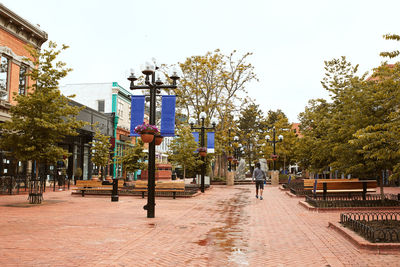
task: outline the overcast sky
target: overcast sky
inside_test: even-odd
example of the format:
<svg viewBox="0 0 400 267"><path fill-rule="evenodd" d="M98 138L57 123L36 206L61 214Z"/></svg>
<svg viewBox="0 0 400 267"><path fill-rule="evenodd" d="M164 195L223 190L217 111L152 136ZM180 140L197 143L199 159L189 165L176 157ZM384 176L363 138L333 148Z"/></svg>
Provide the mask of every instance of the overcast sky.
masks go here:
<svg viewBox="0 0 400 267"><path fill-rule="evenodd" d="M324 61L345 55L352 64L359 64L362 72L369 71L381 63L379 52L399 48L400 43L383 40L382 35L388 33L400 33L400 20L398 14L400 7L400 1L337 0L331 1L318 0L314 1L224 0L155 0L151 1L121 0L78 0L61 1L57 0L0 0L6 6L33 24L40 24L41 29L47 32L50 40L70 46L61 59L74 69L61 84L76 83L117 82L128 90L127 76L130 68L140 69L140 65L154 57L159 63L172 64L183 61L188 57L195 55L203 55L208 51L219 49L226 55L236 49L241 55L249 51L254 54L248 59L254 66L260 81L248 85L249 94L264 111L280 109L286 114L291 122L298 122L297 115L302 112L310 99L329 97L320 84L324 71Z"/></svg>

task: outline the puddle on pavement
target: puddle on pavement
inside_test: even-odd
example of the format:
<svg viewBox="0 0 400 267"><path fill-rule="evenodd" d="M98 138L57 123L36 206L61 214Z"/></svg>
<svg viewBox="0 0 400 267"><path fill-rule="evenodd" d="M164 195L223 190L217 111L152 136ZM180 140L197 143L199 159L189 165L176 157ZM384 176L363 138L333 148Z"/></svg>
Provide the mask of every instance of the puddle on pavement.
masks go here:
<svg viewBox="0 0 400 267"><path fill-rule="evenodd" d="M247 216L245 215L243 210L250 202L245 193L250 190L246 188L240 188L238 193L237 193L230 199L217 203L217 205L221 214L221 219L217 221L225 225L212 229L207 233L207 238L197 241L196 243L201 246L214 246L228 254L229 261L233 262L239 266L244 266L248 265L246 254L248 247L246 236L244 235L242 226L246 223Z"/></svg>
<svg viewBox="0 0 400 267"><path fill-rule="evenodd" d="M229 262L233 262L234 263L238 266L248 266L249 264L247 260L246 253L244 253L241 249L237 249L235 248L231 253L231 254L229 257Z"/></svg>
<svg viewBox="0 0 400 267"><path fill-rule="evenodd" d="M209 240L207 239L203 239L196 242L196 243L201 246L207 246L209 244Z"/></svg>

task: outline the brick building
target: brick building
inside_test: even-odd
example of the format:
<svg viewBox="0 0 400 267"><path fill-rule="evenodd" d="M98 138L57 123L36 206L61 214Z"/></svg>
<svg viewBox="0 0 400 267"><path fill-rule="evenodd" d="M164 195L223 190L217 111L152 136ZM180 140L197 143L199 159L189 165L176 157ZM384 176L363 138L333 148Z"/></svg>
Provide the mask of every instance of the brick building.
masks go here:
<svg viewBox="0 0 400 267"><path fill-rule="evenodd" d="M32 83L27 77L26 74L33 65L28 59L31 57L25 46L29 45L36 49L40 50L43 43L47 41L48 35L37 26L30 23L0 3L0 123L10 119L9 111L11 106L16 104L13 99L14 93L19 94L27 94L28 88ZM13 163L12 159L7 157L3 151L0 151L0 175L9 175ZM19 171L26 172L26 163L18 162Z"/></svg>
<svg viewBox="0 0 400 267"><path fill-rule="evenodd" d="M11 105L15 104L13 97L13 93L22 94L26 94L31 82L25 75L32 66L30 62L26 60L31 57L26 49L26 45L30 45L39 50L40 50L42 44L47 41L48 35L37 26L30 23L16 14L0 3L0 122L9 119L9 109Z"/></svg>

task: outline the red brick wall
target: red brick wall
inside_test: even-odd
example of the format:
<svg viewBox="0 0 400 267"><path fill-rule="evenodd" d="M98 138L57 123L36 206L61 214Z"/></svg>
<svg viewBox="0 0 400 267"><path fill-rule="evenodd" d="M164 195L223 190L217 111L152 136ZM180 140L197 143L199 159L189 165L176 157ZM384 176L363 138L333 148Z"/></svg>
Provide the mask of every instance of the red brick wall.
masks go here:
<svg viewBox="0 0 400 267"><path fill-rule="evenodd" d="M31 58L30 54L29 53L25 48L26 47L26 43L4 30L0 29L0 45L2 46L6 46L12 50L13 52L19 56L23 56Z"/></svg>
<svg viewBox="0 0 400 267"><path fill-rule="evenodd" d="M9 48L18 56L32 58L30 54L26 49L27 43L17 38L11 34L4 30L0 29L0 46L4 46ZM12 93L18 93L19 81L19 73L20 69L19 65L18 65L11 60L9 61L10 67L9 88L9 101L13 106L17 103L13 100L14 94ZM30 87L32 85L32 81L29 77L27 84L27 87ZM27 90L30 91L32 90Z"/></svg>

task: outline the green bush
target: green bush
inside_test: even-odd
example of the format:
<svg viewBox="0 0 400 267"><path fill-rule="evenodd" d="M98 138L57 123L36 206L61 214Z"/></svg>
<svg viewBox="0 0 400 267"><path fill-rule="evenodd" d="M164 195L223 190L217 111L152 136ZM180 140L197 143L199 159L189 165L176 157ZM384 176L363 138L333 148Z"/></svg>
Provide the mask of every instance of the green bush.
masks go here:
<svg viewBox="0 0 400 267"><path fill-rule="evenodd" d="M226 181L226 177L215 177L211 180L214 181L218 182L222 182Z"/></svg>
<svg viewBox="0 0 400 267"><path fill-rule="evenodd" d="M279 174L279 183L287 183L288 181L288 175L284 174Z"/></svg>

